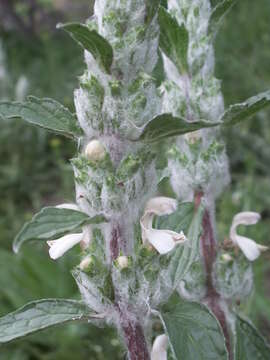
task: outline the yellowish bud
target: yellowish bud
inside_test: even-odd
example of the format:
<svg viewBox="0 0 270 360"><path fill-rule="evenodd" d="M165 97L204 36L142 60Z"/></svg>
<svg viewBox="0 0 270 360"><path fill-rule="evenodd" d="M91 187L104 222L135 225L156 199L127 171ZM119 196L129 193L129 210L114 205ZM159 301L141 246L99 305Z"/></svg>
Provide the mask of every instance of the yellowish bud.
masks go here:
<svg viewBox="0 0 270 360"><path fill-rule="evenodd" d="M126 256L119 256L117 259L117 263L120 269L124 269L128 267L129 263L128 257Z"/></svg>
<svg viewBox="0 0 270 360"><path fill-rule="evenodd" d="M79 266L80 270L84 271L88 269L92 262L92 260L90 256L85 257L80 263Z"/></svg>
<svg viewBox="0 0 270 360"><path fill-rule="evenodd" d="M195 143L201 139L201 132L198 130L191 132L184 135L186 139L190 144L194 144Z"/></svg>
<svg viewBox="0 0 270 360"><path fill-rule="evenodd" d="M97 162L102 160L104 159L106 155L106 151L104 147L100 141L96 140L91 140L87 145L85 149L85 154L86 156L89 160Z"/></svg>
<svg viewBox="0 0 270 360"><path fill-rule="evenodd" d="M230 254L226 253L225 253L221 255L221 259L225 262L229 262L233 260L232 256Z"/></svg>

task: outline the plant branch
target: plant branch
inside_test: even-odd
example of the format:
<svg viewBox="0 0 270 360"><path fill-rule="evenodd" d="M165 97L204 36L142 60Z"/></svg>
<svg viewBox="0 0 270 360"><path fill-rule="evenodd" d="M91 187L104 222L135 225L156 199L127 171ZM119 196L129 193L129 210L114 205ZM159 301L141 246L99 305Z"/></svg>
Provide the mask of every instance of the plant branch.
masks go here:
<svg viewBox="0 0 270 360"><path fill-rule="evenodd" d="M124 311L118 303L117 307L119 312L120 318L120 323L124 337L125 343L128 350L129 360L150 360L150 356L144 334L143 329L140 323L135 318L134 320L134 315L129 313L126 308Z"/></svg>
<svg viewBox="0 0 270 360"><path fill-rule="evenodd" d="M221 306L220 301L220 295L216 291L214 287L212 278L213 270L213 266L216 259L217 249L217 243L214 234L209 210L205 209L202 223L203 231L201 238L201 246L206 275L206 286L207 290L205 298L205 301L211 310L218 320L220 324L223 331L230 360L232 359L232 353L230 335L228 329L226 318L224 311Z"/></svg>

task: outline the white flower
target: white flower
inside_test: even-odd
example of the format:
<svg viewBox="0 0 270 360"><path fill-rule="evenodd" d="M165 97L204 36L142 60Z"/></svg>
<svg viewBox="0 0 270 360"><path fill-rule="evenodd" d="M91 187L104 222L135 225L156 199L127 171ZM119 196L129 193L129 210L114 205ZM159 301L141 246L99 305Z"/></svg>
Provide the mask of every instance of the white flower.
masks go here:
<svg viewBox="0 0 270 360"><path fill-rule="evenodd" d="M153 219L155 215L160 216L164 215L168 215L174 212L177 208L177 201L174 199L166 197L157 197L150 199L146 205L144 214L140 221L141 225L143 243L149 243L161 254L166 254L174 248L176 244L182 243L187 240L183 232L177 233L173 231L167 230L163 230L153 229L152 226Z"/></svg>
<svg viewBox="0 0 270 360"><path fill-rule="evenodd" d="M94 161L100 161L104 159L106 155L106 151L104 147L100 141L96 140L91 140L87 145L85 149L85 154L88 159Z"/></svg>
<svg viewBox="0 0 270 360"><path fill-rule="evenodd" d="M83 238L81 242L81 247L83 250L87 248L89 245L91 241L92 237L92 230L90 226L84 226L83 229ZM64 204L57 205L56 208L64 209L68 209L77 211L81 211L78 205L74 203L62 203Z"/></svg>
<svg viewBox="0 0 270 360"><path fill-rule="evenodd" d="M79 207L77 207L79 206L73 203L62 203L64 204L60 204L55 207L57 208L64 209L68 209L78 211L80 211Z"/></svg>
<svg viewBox="0 0 270 360"><path fill-rule="evenodd" d="M163 335L159 335L154 341L151 353L151 360L167 360L167 355L168 339L166 335L164 333Z"/></svg>
<svg viewBox="0 0 270 360"><path fill-rule="evenodd" d="M56 240L48 241L47 242L50 248L49 250L49 254L52 259L55 260L62 256L63 255L74 246L79 243L83 240L83 233L78 233L80 234L72 234L66 235Z"/></svg>
<svg viewBox="0 0 270 360"><path fill-rule="evenodd" d="M230 231L230 238L234 244L238 246L242 251L249 261L253 261L257 259L262 251L269 249L265 246L259 245L253 240L243 236L237 234L236 230L239 225L252 225L257 223L260 219L260 214L255 212L241 212L234 216L232 224Z"/></svg>

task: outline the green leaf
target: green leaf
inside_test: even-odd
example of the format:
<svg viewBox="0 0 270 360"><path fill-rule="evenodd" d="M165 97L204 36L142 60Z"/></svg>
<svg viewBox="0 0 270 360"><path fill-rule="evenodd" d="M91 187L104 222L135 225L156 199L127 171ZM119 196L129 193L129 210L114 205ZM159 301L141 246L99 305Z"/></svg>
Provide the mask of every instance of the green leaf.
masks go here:
<svg viewBox="0 0 270 360"><path fill-rule="evenodd" d="M161 31L160 34L160 46L162 50L170 59L177 67L180 72L184 73L188 71L188 59L187 59L189 40L189 35L187 30L183 24L179 25L176 19L164 8L160 6L159 15L159 23Z"/></svg>
<svg viewBox="0 0 270 360"><path fill-rule="evenodd" d="M80 302L71 300L59 299L46 299L29 303L21 308L5 316L0 318L0 343L5 343L11 341L46 328L71 321L80 320L87 320L96 314L91 313L89 309Z"/></svg>
<svg viewBox="0 0 270 360"><path fill-rule="evenodd" d="M79 211L68 209L64 209L52 207L46 207L34 216L32 220L24 225L22 229L16 237L13 244L13 250L17 253L22 245L23 244L31 240L50 240L54 238L65 234L66 233L76 229L85 224L94 224L103 222L107 221L101 214L91 218L86 214Z"/></svg>
<svg viewBox="0 0 270 360"><path fill-rule="evenodd" d="M180 359L213 360L224 360L228 359L228 355L225 344L225 340L220 326L217 320L211 312L204 305L194 302L183 301L175 292L169 300L167 304L162 307L160 313L161 320L166 330L174 358L180 360Z"/></svg>
<svg viewBox="0 0 270 360"><path fill-rule="evenodd" d="M270 104L270 89L268 91L261 93L246 100L245 102L232 105L227 109L221 117L220 121L224 121L224 125L234 125L243 120L248 118L264 108Z"/></svg>
<svg viewBox="0 0 270 360"><path fill-rule="evenodd" d="M208 32L215 35L222 20L226 14L232 7L236 2L236 0L221 0L213 10L210 17L208 29Z"/></svg>
<svg viewBox="0 0 270 360"><path fill-rule="evenodd" d="M198 130L203 128L207 128L216 126L222 123L212 123L201 120L200 121L188 122L182 118L175 117L169 113L164 113L166 114L159 115L149 122L145 127L139 139L149 143L164 139L169 137L181 135Z"/></svg>
<svg viewBox="0 0 270 360"><path fill-rule="evenodd" d="M182 231L185 233L187 233L190 227L192 220L194 216L194 204L190 202L185 202L187 203L179 203L177 210L173 213L169 215L156 217L155 221L154 222L154 227L158 229L166 229L174 231L178 233Z"/></svg>
<svg viewBox="0 0 270 360"><path fill-rule="evenodd" d="M178 286L180 280L184 278L191 266L197 259L199 256L199 241L201 234L201 227L203 212L203 208L201 205L195 212L191 213L191 208L188 209L186 205L186 207L182 213L183 214L179 213L179 222L180 226L171 227L170 230L175 231L180 231L182 224L189 224L188 230L184 232L188 240L185 244L177 247L171 256L169 268L169 272L172 282L174 289Z"/></svg>
<svg viewBox="0 0 270 360"><path fill-rule="evenodd" d="M11 252L0 249L0 286L1 290L0 295L0 315L3 315L11 311L20 307L24 304L35 299L43 299L49 296L55 298L73 298L76 288L69 271L77 262L75 258L66 257L62 259L61 266L58 266L56 272L56 265L53 261L48 261L48 257L46 253L37 247L27 247L20 256L16 256ZM61 286L56 286L56 284L61 284Z"/></svg>
<svg viewBox="0 0 270 360"><path fill-rule="evenodd" d="M107 40L100 35L94 30L90 30L88 26L78 23L69 23L65 24L59 24L58 27L63 29L70 34L72 38L76 41L85 49L90 52L99 65L108 73L110 73L110 69L113 61L113 50L111 46Z"/></svg>
<svg viewBox="0 0 270 360"><path fill-rule="evenodd" d="M270 360L270 347L252 324L246 320L237 315L236 324L236 341L235 356L235 360Z"/></svg>
<svg viewBox="0 0 270 360"><path fill-rule="evenodd" d="M32 96L27 98L27 101L23 102L0 102L0 117L9 119L10 118L19 118L32 124L71 138L76 138L82 135L82 132L77 123L76 117L66 108L56 101L48 98L40 99Z"/></svg>

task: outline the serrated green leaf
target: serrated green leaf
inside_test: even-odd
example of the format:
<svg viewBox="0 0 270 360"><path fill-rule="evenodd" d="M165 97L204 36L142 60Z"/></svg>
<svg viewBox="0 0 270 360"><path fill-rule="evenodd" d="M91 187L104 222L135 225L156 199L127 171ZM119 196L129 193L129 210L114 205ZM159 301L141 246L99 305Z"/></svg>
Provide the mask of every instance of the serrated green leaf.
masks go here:
<svg viewBox="0 0 270 360"><path fill-rule="evenodd" d="M222 21L223 18L226 14L232 7L236 2L236 0L221 0L216 6L213 10L210 17L208 29L208 33L211 34L215 34L217 31L219 26Z"/></svg>
<svg viewBox="0 0 270 360"><path fill-rule="evenodd" d="M46 207L34 216L32 220L24 225L22 229L16 237L13 243L13 250L17 253L22 245L23 244L31 240L50 240L56 237L63 235L68 232L75 230L85 224L95 224L107 221L101 214L91 218L86 214L79 211L68 209L64 209L52 207Z"/></svg>
<svg viewBox="0 0 270 360"><path fill-rule="evenodd" d="M0 102L0 117L8 119L11 118L19 118L32 124L71 138L76 138L82 135L82 131L79 127L75 116L66 108L56 101L48 98L41 99L31 96L24 102Z"/></svg>
<svg viewBox="0 0 270 360"><path fill-rule="evenodd" d="M187 30L184 24L179 25L176 19L164 8L160 6L159 15L159 23L161 31L160 34L160 46L162 50L170 59L177 67L180 72L184 73L188 71L188 59L187 59L189 40L189 35Z"/></svg>
<svg viewBox="0 0 270 360"><path fill-rule="evenodd" d="M82 320L87 320L96 314L92 312L83 304L77 301L61 299L46 299L32 302L13 312L5 316L0 318L0 343L5 343L52 326L65 323L69 321Z"/></svg>
<svg viewBox="0 0 270 360"><path fill-rule="evenodd" d="M179 223L184 222L187 224L189 222L188 230L185 234L188 240L185 244L177 247L171 256L169 268L169 272L174 289L178 286L180 280L184 278L191 266L197 259L199 256L199 241L201 234L201 227L203 212L203 208L201 205L195 212L191 213L191 208L182 219L179 215ZM169 228L175 232L179 227Z"/></svg>
<svg viewBox="0 0 270 360"><path fill-rule="evenodd" d="M204 128L214 127L222 123L212 123L201 120L200 121L188 122L182 118L175 117L169 113L164 113L166 114L159 115L149 122L145 127L139 139L140 140L144 141L149 143L164 139L169 137L182 135L191 132Z"/></svg>
<svg viewBox="0 0 270 360"><path fill-rule="evenodd" d="M217 320L211 312L204 305L194 302L183 301L175 292L169 300L167 304L162 307L160 312L160 316L168 336L171 349L176 360L188 360L192 359L201 360L228 360L228 355L225 344L225 340L220 326Z"/></svg>
<svg viewBox="0 0 270 360"><path fill-rule="evenodd" d="M270 347L252 324L248 321L237 315L236 322L236 339L235 356L235 360L270 360Z"/></svg>
<svg viewBox="0 0 270 360"><path fill-rule="evenodd" d="M83 24L77 23L68 23L66 24L59 24L58 27L64 30L70 34L72 38L76 41L85 49L90 52L100 66L108 73L110 73L110 69L113 61L113 50L109 42L94 30L90 30L88 26Z"/></svg>
<svg viewBox="0 0 270 360"><path fill-rule="evenodd" d="M219 120L224 122L224 125L234 125L243 120L248 118L264 108L270 104L270 89L268 91L261 93L246 100L245 102L232 105L227 109Z"/></svg>

